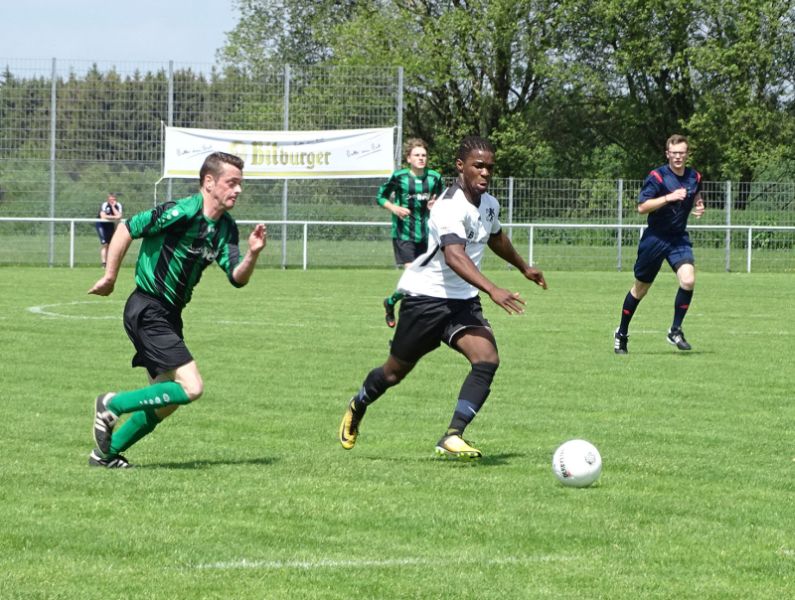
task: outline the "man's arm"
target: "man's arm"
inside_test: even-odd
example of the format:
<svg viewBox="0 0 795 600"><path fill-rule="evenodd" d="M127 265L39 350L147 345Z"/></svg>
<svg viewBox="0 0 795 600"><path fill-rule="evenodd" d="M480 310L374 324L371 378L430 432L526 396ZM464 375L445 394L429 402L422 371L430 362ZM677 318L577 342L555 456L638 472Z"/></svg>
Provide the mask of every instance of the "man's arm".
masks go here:
<svg viewBox="0 0 795 600"><path fill-rule="evenodd" d="M518 253L515 249L510 239L500 231L490 236L488 243L489 248L498 256L515 267L528 279L547 290L547 285L541 271L529 265Z"/></svg>
<svg viewBox="0 0 795 600"><path fill-rule="evenodd" d="M132 237L127 226L121 226L116 229L108 248L105 272L104 276L95 283L88 293L103 296L108 296L113 292L121 264L132 242Z"/></svg>
<svg viewBox="0 0 795 600"><path fill-rule="evenodd" d="M672 192L667 192L662 196L643 201L638 204L638 212L641 214L647 214L655 211L672 202L681 202L687 197L687 189L682 187Z"/></svg>
<svg viewBox="0 0 795 600"><path fill-rule="evenodd" d="M265 248L267 241L267 230L265 224L257 224L248 239L248 249L243 259L235 268L232 273L232 277L237 284L242 286L247 284L254 270L260 252Z"/></svg>
<svg viewBox="0 0 795 600"><path fill-rule="evenodd" d="M466 253L464 244L449 244L442 248L447 265L464 280L489 295L493 302L502 307L506 312L520 314L524 312L524 302L518 294L497 286L481 273Z"/></svg>

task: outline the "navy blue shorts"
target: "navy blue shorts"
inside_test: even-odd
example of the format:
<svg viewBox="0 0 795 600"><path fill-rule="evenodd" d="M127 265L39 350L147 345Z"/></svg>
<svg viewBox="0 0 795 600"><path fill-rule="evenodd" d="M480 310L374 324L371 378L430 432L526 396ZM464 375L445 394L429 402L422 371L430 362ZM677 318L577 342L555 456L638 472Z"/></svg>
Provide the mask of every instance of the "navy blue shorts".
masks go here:
<svg viewBox="0 0 795 600"><path fill-rule="evenodd" d="M694 255L692 249L692 244L687 233L670 237L660 237L646 228L639 243L637 260L634 266L634 274L636 279L645 283L652 283L656 277L662 265L663 260L667 260L675 273L682 264L694 264Z"/></svg>
<svg viewBox="0 0 795 600"><path fill-rule="evenodd" d="M191 362L193 358L183 339L183 324L180 310L164 301L136 288L127 301L124 312L124 327L136 351L132 361L132 367L144 366L153 379L161 374L175 369Z"/></svg>
<svg viewBox="0 0 795 600"><path fill-rule="evenodd" d="M115 229L115 224L113 223L99 221L95 223L95 227L101 244L105 245L109 244L113 236Z"/></svg>
<svg viewBox="0 0 795 600"><path fill-rule="evenodd" d="M427 249L427 240L420 242L416 242L407 240L393 239L393 248L396 264L399 266L412 262L419 256L423 254Z"/></svg>
<svg viewBox="0 0 795 600"><path fill-rule="evenodd" d="M407 363L414 364L423 356L437 348L443 342L452 347L456 336L467 328L484 327L491 330L490 324L483 315L479 296L469 299L448 299L423 296L406 296L401 301L398 321L390 352L395 357Z"/></svg>

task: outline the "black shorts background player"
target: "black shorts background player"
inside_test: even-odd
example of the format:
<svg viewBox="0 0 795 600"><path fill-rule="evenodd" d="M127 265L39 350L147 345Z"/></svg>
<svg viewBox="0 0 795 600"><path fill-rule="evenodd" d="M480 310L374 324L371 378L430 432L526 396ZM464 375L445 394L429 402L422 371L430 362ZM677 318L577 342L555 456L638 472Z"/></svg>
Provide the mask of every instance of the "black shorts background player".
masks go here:
<svg viewBox="0 0 795 600"><path fill-rule="evenodd" d="M646 177L638 199L638 212L648 215L648 224L639 243L637 259L634 267L635 283L625 297L620 323L614 334L614 351L618 354L628 354L629 325L639 303L647 293L661 268L663 261L667 261L676 274L679 285L675 298L673 320L666 339L680 350L691 350L682 330L682 324L692 300L695 283L695 262L690 239L686 229L688 218L691 213L699 219L706 210L701 195L701 175L695 170L685 166L689 149L687 137L676 134L667 139L666 146L667 164L655 169Z"/></svg>
<svg viewBox="0 0 795 600"><path fill-rule="evenodd" d="M435 447L436 455L463 460L479 459L482 453L463 439L464 430L480 410L489 394L491 383L499 365L499 357L492 329L483 315L478 291L483 292L510 314L523 312L525 303L518 294L497 286L481 273L480 264L487 245L498 256L518 269L524 277L546 288L543 274L523 261L501 228L498 201L486 192L494 167L494 149L488 141L479 137L468 137L462 141L456 157L458 180L437 199L430 218L427 250L407 267L398 283L398 289L404 296L389 356L384 364L370 371L359 390L348 403L339 430L339 441L346 450L354 447L365 410L391 387L399 384L421 358L444 343L462 354L470 363L471 369L458 394L450 425Z"/></svg>
<svg viewBox="0 0 795 600"><path fill-rule="evenodd" d="M123 217L123 208L121 203L117 201L117 197L115 193L110 193L106 201L102 203L98 212L97 216L99 220L94 224L100 241L100 251L101 263L103 267L106 265L107 257L107 249L115 231L117 225Z"/></svg>
<svg viewBox="0 0 795 600"><path fill-rule="evenodd" d="M443 188L441 175L436 171L427 168L427 144L419 138L411 138L404 144L404 156L408 167L395 171L387 181L379 189L377 196L377 203L392 213L392 224L391 233L396 264L405 267L427 249L428 229L428 218L436 197L441 193ZM384 299L385 319L389 327L395 327L395 305L403 296L397 289L392 295Z"/></svg>

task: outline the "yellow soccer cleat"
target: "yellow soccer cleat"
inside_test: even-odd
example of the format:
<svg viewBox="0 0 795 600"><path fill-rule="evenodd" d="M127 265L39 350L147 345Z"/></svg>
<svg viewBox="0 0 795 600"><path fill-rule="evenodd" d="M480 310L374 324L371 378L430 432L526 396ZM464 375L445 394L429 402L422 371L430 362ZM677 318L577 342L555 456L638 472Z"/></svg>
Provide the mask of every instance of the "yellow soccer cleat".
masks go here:
<svg viewBox="0 0 795 600"><path fill-rule="evenodd" d="M481 451L471 446L459 435L445 435L439 441L436 446L435 451L436 455L443 458L465 461L472 461L480 459L482 455Z"/></svg>
<svg viewBox="0 0 795 600"><path fill-rule="evenodd" d="M354 399L352 398L348 404L340 425L339 434L339 439L340 443L344 449L352 449L356 442L358 434L358 428L361 420L361 416L355 414L353 410L353 405Z"/></svg>

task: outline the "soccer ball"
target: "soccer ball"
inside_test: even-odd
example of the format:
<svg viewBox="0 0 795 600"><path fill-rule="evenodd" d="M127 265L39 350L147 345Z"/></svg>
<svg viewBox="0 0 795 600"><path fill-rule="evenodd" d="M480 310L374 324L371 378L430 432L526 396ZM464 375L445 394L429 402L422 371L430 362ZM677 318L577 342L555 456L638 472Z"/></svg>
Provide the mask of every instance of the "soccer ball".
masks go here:
<svg viewBox="0 0 795 600"><path fill-rule="evenodd" d="M596 447L587 441L579 439L574 439L566 442L559 446L553 455L552 466L554 474L563 485L571 487L587 487L596 481L601 474L602 462L600 454Z"/></svg>

